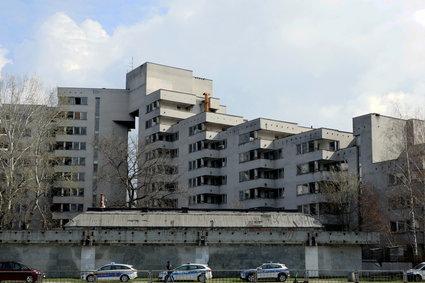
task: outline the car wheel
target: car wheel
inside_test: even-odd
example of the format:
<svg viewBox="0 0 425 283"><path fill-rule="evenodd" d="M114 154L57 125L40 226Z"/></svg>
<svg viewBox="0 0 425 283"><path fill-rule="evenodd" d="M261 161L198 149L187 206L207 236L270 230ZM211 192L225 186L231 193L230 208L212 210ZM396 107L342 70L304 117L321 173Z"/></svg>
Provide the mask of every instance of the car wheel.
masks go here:
<svg viewBox="0 0 425 283"><path fill-rule="evenodd" d="M255 281L255 277L254 274L249 274L247 277L247 281L250 282L254 282Z"/></svg>
<svg viewBox="0 0 425 283"><path fill-rule="evenodd" d="M25 280L27 283L31 283L34 282L34 277L31 275L27 275Z"/></svg>
<svg viewBox="0 0 425 283"><path fill-rule="evenodd" d="M120 281L123 282L128 282L129 280L129 276L127 275L123 275L120 277Z"/></svg>
<svg viewBox="0 0 425 283"><path fill-rule="evenodd" d="M415 275L414 280L416 282L422 281L422 277L419 275Z"/></svg>
<svg viewBox="0 0 425 283"><path fill-rule="evenodd" d="M93 275L88 275L86 279L88 282L94 282L95 280L95 276Z"/></svg>
<svg viewBox="0 0 425 283"><path fill-rule="evenodd" d="M287 275L283 273L280 273L277 278L277 281L282 282L286 281L287 279Z"/></svg>
<svg viewBox="0 0 425 283"><path fill-rule="evenodd" d="M206 275L204 274L200 274L197 279L199 282L205 282L206 280Z"/></svg>

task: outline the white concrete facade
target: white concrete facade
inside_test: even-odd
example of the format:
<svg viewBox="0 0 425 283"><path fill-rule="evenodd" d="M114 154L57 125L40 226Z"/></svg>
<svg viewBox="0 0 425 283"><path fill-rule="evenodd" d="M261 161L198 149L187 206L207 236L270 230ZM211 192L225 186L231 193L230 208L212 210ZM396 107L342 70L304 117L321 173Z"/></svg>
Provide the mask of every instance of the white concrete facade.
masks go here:
<svg viewBox="0 0 425 283"><path fill-rule="evenodd" d="M59 88L59 96L80 97L87 100L86 105L60 105L69 111L87 112L87 120L67 120L70 125L87 127L86 135L57 137L57 141L86 141L86 149L82 151L73 150L67 151L57 150L57 156L85 157L85 166L70 167L85 173L85 180L80 184L84 191L84 196L59 196L54 199L55 203L78 203L83 205L83 209L96 206L99 194L105 194L109 198L125 198L116 188L106 186L96 187L96 168L102 161L101 156L95 161L96 149L90 144L97 136L127 136L129 128L134 126L135 116L139 118L139 139L153 148L173 150L173 164L178 167L178 186L186 192L173 196L176 207L204 208L271 209L293 210L323 216L322 207L324 200L320 195L320 183L328 179L330 170L336 168L371 178L373 163L385 161L383 145L389 147L391 142L384 141L374 114L354 118L354 134L333 129L304 127L294 123L260 118L248 121L241 117L228 114L218 98L213 97L212 80L192 76L192 71L151 63L146 63L126 74L126 90ZM57 219L71 219L77 212L57 213ZM386 176L381 174L378 178L381 186L385 186ZM362 146L358 147L358 136L362 136ZM324 224L335 224L325 217ZM94 129L97 122L101 128ZM99 108L96 115L96 101ZM396 154L387 158L396 158Z"/></svg>

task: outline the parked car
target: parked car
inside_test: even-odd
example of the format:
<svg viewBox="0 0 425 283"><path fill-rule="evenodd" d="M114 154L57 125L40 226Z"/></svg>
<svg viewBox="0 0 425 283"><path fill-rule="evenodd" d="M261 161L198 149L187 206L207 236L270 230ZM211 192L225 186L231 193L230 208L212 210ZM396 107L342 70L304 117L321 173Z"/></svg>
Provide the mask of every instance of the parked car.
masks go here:
<svg viewBox="0 0 425 283"><path fill-rule="evenodd" d="M34 269L28 267L23 264L13 261L5 261L0 263L0 281L9 280L14 280L12 281L20 280L25 281L29 283L40 281L45 277L45 273L38 270Z"/></svg>
<svg viewBox="0 0 425 283"><path fill-rule="evenodd" d="M126 282L132 279L136 279L138 275L136 269L134 269L132 265L115 263L111 263L103 266L93 271L82 272L81 279L89 282L93 282L97 280L119 280L122 282Z"/></svg>
<svg viewBox="0 0 425 283"><path fill-rule="evenodd" d="M425 277L425 262L423 262L419 264L411 269L407 270L406 272L408 281L414 281L418 282L423 280Z"/></svg>
<svg viewBox="0 0 425 283"><path fill-rule="evenodd" d="M276 279L276 281L284 282L288 278L290 273L288 269L285 264L277 263L264 263L255 269L252 269L241 271L240 276L241 279L251 282L255 282L255 277L256 275L258 280L263 279Z"/></svg>
<svg viewBox="0 0 425 283"><path fill-rule="evenodd" d="M175 281L182 280L189 280L203 282L207 279L212 279L212 271L207 264L189 263L188 264L184 264L176 268L172 271L171 275ZM163 271L159 273L158 278L164 282L169 271Z"/></svg>

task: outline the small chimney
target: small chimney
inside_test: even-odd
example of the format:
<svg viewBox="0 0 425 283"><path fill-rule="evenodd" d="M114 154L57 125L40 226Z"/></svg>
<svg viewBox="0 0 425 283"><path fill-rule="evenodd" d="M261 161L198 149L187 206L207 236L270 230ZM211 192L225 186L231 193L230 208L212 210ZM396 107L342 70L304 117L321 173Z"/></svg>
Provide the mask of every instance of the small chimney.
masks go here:
<svg viewBox="0 0 425 283"><path fill-rule="evenodd" d="M100 198L99 207L102 208L106 208L106 199L104 194L100 194Z"/></svg>
<svg viewBox="0 0 425 283"><path fill-rule="evenodd" d="M211 107L210 103L211 97L210 99L210 94L208 93L203 93L204 97L204 111L206 112L210 112L210 107Z"/></svg>

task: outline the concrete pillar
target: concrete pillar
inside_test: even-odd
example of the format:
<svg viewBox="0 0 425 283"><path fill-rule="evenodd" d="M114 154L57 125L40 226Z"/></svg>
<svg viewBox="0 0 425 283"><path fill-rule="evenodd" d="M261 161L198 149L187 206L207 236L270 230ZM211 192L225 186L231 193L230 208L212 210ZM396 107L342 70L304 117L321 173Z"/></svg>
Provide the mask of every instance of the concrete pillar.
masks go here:
<svg viewBox="0 0 425 283"><path fill-rule="evenodd" d="M319 253L318 246L305 246L305 268L309 273L309 277L318 277L319 263Z"/></svg>
<svg viewBox="0 0 425 283"><path fill-rule="evenodd" d="M82 246L81 249L81 268L80 266L81 271L95 270L95 246Z"/></svg>

